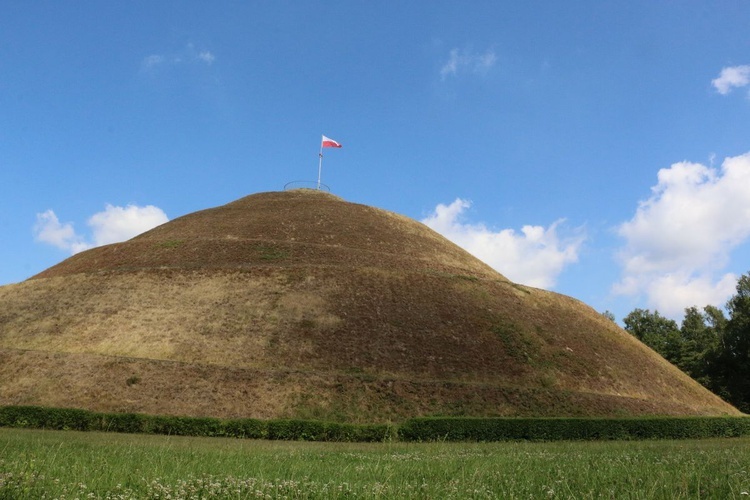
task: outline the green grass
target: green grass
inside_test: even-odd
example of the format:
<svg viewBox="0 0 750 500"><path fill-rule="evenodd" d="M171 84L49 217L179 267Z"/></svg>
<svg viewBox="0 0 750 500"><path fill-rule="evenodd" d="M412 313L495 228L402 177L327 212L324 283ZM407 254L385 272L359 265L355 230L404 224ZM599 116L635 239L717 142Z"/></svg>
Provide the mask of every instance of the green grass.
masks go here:
<svg viewBox="0 0 750 500"><path fill-rule="evenodd" d="M184 242L184 240L169 240L162 242L158 245L163 248L177 248L181 246Z"/></svg>
<svg viewBox="0 0 750 500"><path fill-rule="evenodd" d="M744 498L750 491L750 438L680 441L527 443L382 443L374 444L283 442L49 431L19 429L0 429L0 499L15 498L412 498Z"/></svg>
<svg viewBox="0 0 750 500"><path fill-rule="evenodd" d="M285 250L273 246L265 245L258 245L256 248L260 255L261 260L270 261L281 260L285 259L289 256L289 252Z"/></svg>

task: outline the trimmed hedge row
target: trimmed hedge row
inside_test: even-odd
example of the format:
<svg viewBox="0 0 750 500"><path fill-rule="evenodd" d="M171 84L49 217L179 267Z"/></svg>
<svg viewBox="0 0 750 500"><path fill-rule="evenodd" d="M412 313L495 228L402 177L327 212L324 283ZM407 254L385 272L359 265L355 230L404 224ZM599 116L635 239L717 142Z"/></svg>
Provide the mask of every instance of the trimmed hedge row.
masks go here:
<svg viewBox="0 0 750 500"><path fill-rule="evenodd" d="M273 420L265 421L254 419L223 420L215 418L208 418L165 416L155 416L131 413L98 413L85 410L31 406L9 406L0 408L0 427L24 427L40 429L92 431L214 437L229 437L259 439L367 442L389 440L396 432L390 425L366 425L344 424L305 420Z"/></svg>
<svg viewBox="0 0 750 500"><path fill-rule="evenodd" d="M733 437L750 435L750 417L685 417L605 418L454 418L447 417L415 418L406 421L397 428L386 424L362 425L291 419L265 421L254 419L223 420L214 418L159 416L130 413L98 413L85 410L31 406L0 406L0 427L24 427L42 429L114 432L215 437L213 436L259 439L360 442L372 442L400 439L404 441L497 441L520 440L546 441L579 440L691 439L717 437Z"/></svg>
<svg viewBox="0 0 750 500"><path fill-rule="evenodd" d="M750 435L750 418L744 417L641 417L637 418L415 418L407 421L399 427L399 438L405 441L497 441L520 440L549 441L572 440L628 440L651 439L689 439L719 437L734 437Z"/></svg>

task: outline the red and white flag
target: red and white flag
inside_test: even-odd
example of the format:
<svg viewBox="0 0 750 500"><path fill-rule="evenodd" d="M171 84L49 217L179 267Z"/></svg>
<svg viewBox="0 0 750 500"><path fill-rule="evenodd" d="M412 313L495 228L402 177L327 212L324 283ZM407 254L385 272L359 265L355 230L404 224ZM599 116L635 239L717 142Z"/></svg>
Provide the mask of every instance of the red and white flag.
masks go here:
<svg viewBox="0 0 750 500"><path fill-rule="evenodd" d="M322 138L322 143L321 147L323 148L330 147L337 148L341 148L342 146L340 143L323 135Z"/></svg>

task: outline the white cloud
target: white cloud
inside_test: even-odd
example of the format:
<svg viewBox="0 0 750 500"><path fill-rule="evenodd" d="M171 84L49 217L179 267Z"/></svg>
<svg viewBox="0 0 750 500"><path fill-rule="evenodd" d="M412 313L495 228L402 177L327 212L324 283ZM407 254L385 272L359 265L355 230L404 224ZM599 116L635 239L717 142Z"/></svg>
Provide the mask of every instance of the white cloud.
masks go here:
<svg viewBox="0 0 750 500"><path fill-rule="evenodd" d="M725 95L729 93L732 89L746 86L750 84L750 65L740 65L742 66L727 67L722 69L720 76L712 81L712 84L720 94Z"/></svg>
<svg viewBox="0 0 750 500"><path fill-rule="evenodd" d="M214 62L215 58L215 56L210 52L206 50L199 52L197 56L199 60L204 62L210 65Z"/></svg>
<svg viewBox="0 0 750 500"><path fill-rule="evenodd" d="M710 276L692 276L682 273L676 273L656 277L649 285L648 292L652 299L652 306L668 316L677 317L684 313L684 309L694 305L700 307L707 305L713 305L721 307L735 291L738 277L728 272L716 281Z"/></svg>
<svg viewBox="0 0 750 500"><path fill-rule="evenodd" d="M477 74L485 73L495 65L497 58L494 50L489 49L483 53L479 54L474 53L469 50L461 50L454 48L449 53L448 59L443 65L440 70L441 79L445 80L447 77L456 75L460 72L467 72Z"/></svg>
<svg viewBox="0 0 750 500"><path fill-rule="evenodd" d="M164 63L164 56L153 54L144 58L142 62L142 67L144 70L148 70Z"/></svg>
<svg viewBox="0 0 750 500"><path fill-rule="evenodd" d="M141 207L130 205L124 208L107 204L104 211L95 214L88 220L88 224L92 229L94 246L99 246L124 241L164 223L168 221L166 214L159 208L152 205Z"/></svg>
<svg viewBox="0 0 750 500"><path fill-rule="evenodd" d="M91 229L91 236L90 241L75 231L72 223L61 224L54 211L48 210L37 215L37 222L34 227L35 239L40 242L49 244L74 254L93 247L124 241L155 227L168 221L166 214L159 208L151 205L143 207L132 205L125 207L112 206L108 204L103 212L98 212L88 219L87 224Z"/></svg>
<svg viewBox="0 0 750 500"><path fill-rule="evenodd" d="M723 304L733 292L737 276L721 272L729 262L731 251L750 237L750 153L741 156L725 159L720 169L682 161L658 172L658 184L653 187L651 196L640 203L632 219L621 224L616 231L627 241L617 257L622 267L622 280L613 286L614 293L626 295L645 294L650 304L668 315L679 315L685 307Z"/></svg>
<svg viewBox="0 0 750 500"><path fill-rule="evenodd" d="M585 238L579 229L574 236L561 239L558 235L558 228L563 221L559 220L546 228L539 226L523 226L519 235L512 229L494 231L481 224L466 223L461 221L462 214L472 204L459 198L449 205L439 204L431 215L422 220L423 223L465 249L513 281L535 287L548 288L554 286L557 278L566 266L578 261L578 252Z"/></svg>
<svg viewBox="0 0 750 500"><path fill-rule="evenodd" d="M72 224L70 223L61 224L55 213L51 209L37 215L37 221L33 229L34 234L37 241L51 245L63 250L69 251L72 253L77 253L88 248L82 237L76 234Z"/></svg>
<svg viewBox="0 0 750 500"><path fill-rule="evenodd" d="M211 65L216 59L215 55L211 52L207 50L197 50L193 44L189 43L183 49L171 54L152 54L144 58L141 62L141 67L143 71L150 71L162 66L176 66L184 64L202 64Z"/></svg>
<svg viewBox="0 0 750 500"><path fill-rule="evenodd" d="M448 61L441 67L440 74L443 79L450 75L455 74L457 70L459 61L458 49L451 49Z"/></svg>

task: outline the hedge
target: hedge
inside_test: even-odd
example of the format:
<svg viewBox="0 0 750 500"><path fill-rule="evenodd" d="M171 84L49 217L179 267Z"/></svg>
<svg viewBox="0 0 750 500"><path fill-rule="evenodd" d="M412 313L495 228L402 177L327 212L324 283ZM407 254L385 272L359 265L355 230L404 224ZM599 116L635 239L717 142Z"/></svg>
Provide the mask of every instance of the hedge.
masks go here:
<svg viewBox="0 0 750 500"><path fill-rule="evenodd" d="M95 414L86 410L63 408L50 408L34 406L9 406L0 408L0 426L19 427L25 427L43 429L66 430L77 430L81 431L96 430L95 419Z"/></svg>
<svg viewBox="0 0 750 500"><path fill-rule="evenodd" d="M212 437L228 437L261 439L362 442L382 441L390 439L395 435L395 431L390 425L365 425L345 424L305 420L274 420L264 421L250 418L228 420L206 417L159 416L130 413L98 413L78 409L50 408L34 406L9 406L0 408L0 427L24 427L40 429L92 431Z"/></svg>
<svg viewBox="0 0 750 500"><path fill-rule="evenodd" d="M216 418L158 416L130 413L100 413L77 409L39 407L35 406L0 406L0 427L23 427L45 429L137 433L211 437L215 436L260 439L359 442L373 442L400 439L404 441L492 441L525 440L543 441L574 440L653 439L683 439L750 436L750 417L658 417L636 418L462 418L437 417L409 419L398 427L384 424L362 425L294 419L267 420L243 419L224 420Z"/></svg>
<svg viewBox="0 0 750 500"><path fill-rule="evenodd" d="M267 439L280 440L338 441L353 442L367 442L384 441L390 439L393 433L389 425L361 425L292 419L287 420L274 420L268 421Z"/></svg>
<svg viewBox="0 0 750 500"><path fill-rule="evenodd" d="M247 419L230 420L225 422L225 430L226 436L245 439L260 439L267 438L267 423L258 419L245 418Z"/></svg>
<svg viewBox="0 0 750 500"><path fill-rule="evenodd" d="M629 418L447 418L416 418L408 420L399 427L399 438L405 441L495 441L522 440L547 441L571 440L688 439L718 437L733 437L750 435L750 418L744 417L651 417Z"/></svg>

